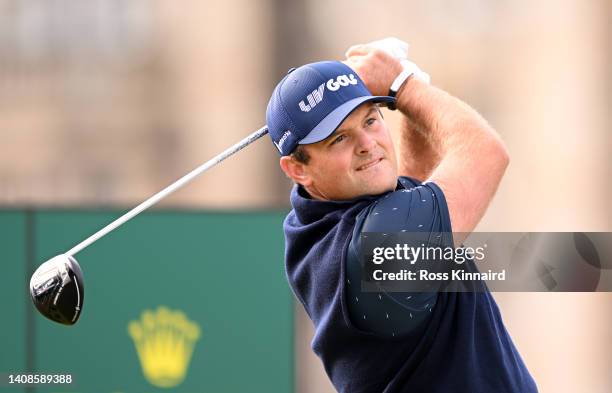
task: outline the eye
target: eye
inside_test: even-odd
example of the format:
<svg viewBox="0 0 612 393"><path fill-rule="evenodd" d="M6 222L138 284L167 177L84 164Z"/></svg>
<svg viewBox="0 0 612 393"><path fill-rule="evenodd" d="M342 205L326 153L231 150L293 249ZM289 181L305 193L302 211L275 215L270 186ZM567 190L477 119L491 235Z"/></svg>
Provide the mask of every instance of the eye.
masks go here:
<svg viewBox="0 0 612 393"><path fill-rule="evenodd" d="M371 126L377 119L376 117L371 117L366 120L366 124L367 126Z"/></svg>
<svg viewBox="0 0 612 393"><path fill-rule="evenodd" d="M331 144L333 145L343 140L346 136L343 134L341 134L339 135L333 139L333 140Z"/></svg>

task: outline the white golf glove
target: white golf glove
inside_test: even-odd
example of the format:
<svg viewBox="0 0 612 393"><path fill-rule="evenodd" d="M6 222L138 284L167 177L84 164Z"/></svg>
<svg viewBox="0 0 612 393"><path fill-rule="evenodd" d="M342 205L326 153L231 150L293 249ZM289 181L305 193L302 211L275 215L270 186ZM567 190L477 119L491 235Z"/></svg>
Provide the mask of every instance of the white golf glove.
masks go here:
<svg viewBox="0 0 612 393"><path fill-rule="evenodd" d="M430 75L423 71L414 63L408 60L408 52L410 45L407 43L395 37L389 37L372 42L368 44L387 53L398 60L402 64L403 68L411 73L416 78L430 85L431 79Z"/></svg>
<svg viewBox="0 0 612 393"><path fill-rule="evenodd" d="M369 45L386 52L393 57L400 61L405 59L406 61L408 58L408 52L410 45L407 43L397 38L393 37L388 37L383 39L375 41L368 44Z"/></svg>

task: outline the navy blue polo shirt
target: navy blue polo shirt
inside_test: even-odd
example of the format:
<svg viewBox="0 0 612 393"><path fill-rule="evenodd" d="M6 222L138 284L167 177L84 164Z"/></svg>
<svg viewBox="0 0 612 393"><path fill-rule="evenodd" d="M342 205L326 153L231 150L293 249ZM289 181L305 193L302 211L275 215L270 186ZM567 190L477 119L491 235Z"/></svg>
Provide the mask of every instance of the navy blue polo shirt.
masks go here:
<svg viewBox="0 0 612 393"><path fill-rule="evenodd" d="M499 309L490 293L423 293L408 299L385 293L362 293L353 285L360 285L349 263L355 250L356 236L360 231L423 231L435 234L452 232L446 202L442 190L433 183L421 184L410 178L400 177L395 191L376 196L366 196L348 201L320 201L311 199L301 187L294 187L291 196L292 210L284 221L286 273L291 287L315 326L312 348L322 361L326 371L338 392L431 393L534 393L537 388L503 324Z"/></svg>

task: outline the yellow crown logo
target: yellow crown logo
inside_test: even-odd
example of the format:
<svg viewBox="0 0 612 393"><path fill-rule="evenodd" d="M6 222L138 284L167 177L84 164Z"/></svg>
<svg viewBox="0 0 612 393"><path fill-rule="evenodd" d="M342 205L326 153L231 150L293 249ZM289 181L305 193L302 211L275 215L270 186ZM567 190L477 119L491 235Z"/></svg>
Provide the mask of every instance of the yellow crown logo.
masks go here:
<svg viewBox="0 0 612 393"><path fill-rule="evenodd" d="M170 388L178 385L184 380L196 341L200 338L200 328L195 322L189 321L182 311L172 311L165 307L161 306L155 311L145 310L141 315L141 320L131 321L128 326L128 332L134 342L145 378L154 386L164 388Z"/></svg>

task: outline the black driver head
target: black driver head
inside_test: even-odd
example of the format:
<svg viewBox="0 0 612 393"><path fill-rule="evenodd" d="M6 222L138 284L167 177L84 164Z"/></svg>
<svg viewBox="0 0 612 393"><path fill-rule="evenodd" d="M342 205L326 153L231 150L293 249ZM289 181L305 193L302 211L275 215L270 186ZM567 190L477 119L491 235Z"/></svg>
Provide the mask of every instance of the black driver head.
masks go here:
<svg viewBox="0 0 612 393"><path fill-rule="evenodd" d="M77 261L72 256L61 254L43 263L34 273L30 281L30 293L34 304L38 311L46 317L56 322L67 325L72 325L76 323L81 313L84 297L84 287L83 274Z"/></svg>

